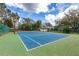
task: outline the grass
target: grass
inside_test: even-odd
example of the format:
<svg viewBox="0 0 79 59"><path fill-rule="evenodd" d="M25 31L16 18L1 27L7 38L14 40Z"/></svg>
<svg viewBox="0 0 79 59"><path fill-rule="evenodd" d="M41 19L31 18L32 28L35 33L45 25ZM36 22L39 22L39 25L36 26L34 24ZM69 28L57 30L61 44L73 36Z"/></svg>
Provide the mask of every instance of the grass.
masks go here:
<svg viewBox="0 0 79 59"><path fill-rule="evenodd" d="M69 34L69 37L61 40L58 40L57 42L49 44L39 48L31 50L32 51L26 51L26 50L21 42L16 34L14 35L13 33L9 33L7 34L6 34L0 37L0 55L8 55L19 56L23 55L24 56L62 56L60 55L65 56L79 56L79 35L77 34Z"/></svg>
<svg viewBox="0 0 79 59"><path fill-rule="evenodd" d="M7 33L9 34L5 34L5 35L0 37L0 55L26 55L26 51L22 44L18 38L16 34L15 36L13 33Z"/></svg>

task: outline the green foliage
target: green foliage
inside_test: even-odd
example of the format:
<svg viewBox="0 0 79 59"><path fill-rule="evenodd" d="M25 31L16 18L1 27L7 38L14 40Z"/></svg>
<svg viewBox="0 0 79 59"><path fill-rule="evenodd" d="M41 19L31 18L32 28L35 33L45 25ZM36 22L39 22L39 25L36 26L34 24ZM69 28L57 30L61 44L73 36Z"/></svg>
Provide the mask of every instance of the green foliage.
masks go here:
<svg viewBox="0 0 79 59"><path fill-rule="evenodd" d="M39 30L39 29L41 26L41 21L32 22L32 19L28 18L27 20L26 18L24 23L19 25L19 29L22 30L26 30L30 31L33 30L31 31L35 30Z"/></svg>
<svg viewBox="0 0 79 59"><path fill-rule="evenodd" d="M35 29L35 30L39 30L39 29L41 26L41 21L39 20L35 22L33 26Z"/></svg>
<svg viewBox="0 0 79 59"><path fill-rule="evenodd" d="M58 29L62 29L61 30L63 29L63 32L69 33L70 31L73 32L79 32L78 28L79 30L79 10L70 10L68 14L64 14L66 15L61 19L58 19L60 20L56 22L57 24Z"/></svg>
<svg viewBox="0 0 79 59"><path fill-rule="evenodd" d="M19 26L19 29L24 30L31 30L32 25L30 24L23 24Z"/></svg>
<svg viewBox="0 0 79 59"><path fill-rule="evenodd" d="M70 31L68 27L66 27L63 29L63 33L70 33Z"/></svg>
<svg viewBox="0 0 79 59"><path fill-rule="evenodd" d="M11 19L6 19L8 20L5 20L4 24L11 28L13 27L13 24Z"/></svg>
<svg viewBox="0 0 79 59"><path fill-rule="evenodd" d="M0 8L6 8L6 5L4 3L0 3Z"/></svg>

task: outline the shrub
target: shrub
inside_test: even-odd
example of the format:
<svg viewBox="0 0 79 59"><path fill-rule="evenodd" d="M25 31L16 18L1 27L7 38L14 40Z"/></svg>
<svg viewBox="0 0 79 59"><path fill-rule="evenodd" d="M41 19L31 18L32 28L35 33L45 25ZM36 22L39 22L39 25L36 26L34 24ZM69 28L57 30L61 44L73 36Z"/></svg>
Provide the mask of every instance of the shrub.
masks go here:
<svg viewBox="0 0 79 59"><path fill-rule="evenodd" d="M70 29L67 27L66 26L63 30L63 33L70 33Z"/></svg>

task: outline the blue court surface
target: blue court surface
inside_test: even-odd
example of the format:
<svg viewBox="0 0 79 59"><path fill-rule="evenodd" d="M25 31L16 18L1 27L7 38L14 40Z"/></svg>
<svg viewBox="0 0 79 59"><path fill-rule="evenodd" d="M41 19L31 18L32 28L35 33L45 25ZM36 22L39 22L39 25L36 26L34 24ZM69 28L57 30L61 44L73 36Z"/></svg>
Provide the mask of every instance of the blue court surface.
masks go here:
<svg viewBox="0 0 79 59"><path fill-rule="evenodd" d="M63 34L57 34L45 32L40 32L36 31L34 32L18 32L18 34L20 37L25 46L29 49L28 50L41 46L45 44L53 42L59 39L67 37L67 35Z"/></svg>

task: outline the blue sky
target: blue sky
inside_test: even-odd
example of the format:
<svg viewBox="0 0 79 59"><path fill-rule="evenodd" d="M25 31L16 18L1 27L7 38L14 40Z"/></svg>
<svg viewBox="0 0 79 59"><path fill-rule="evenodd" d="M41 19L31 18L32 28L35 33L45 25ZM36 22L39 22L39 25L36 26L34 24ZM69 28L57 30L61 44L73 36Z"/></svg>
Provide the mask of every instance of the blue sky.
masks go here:
<svg viewBox="0 0 79 59"><path fill-rule="evenodd" d="M55 22L54 22L57 18L61 18L65 15L63 14L66 13L71 9L78 9L79 5L79 4L71 3L8 3L6 4L9 9L13 12L18 14L21 18L22 18L26 17L25 18L29 17L36 21L36 20L40 20L44 21L49 22L53 25L55 25Z"/></svg>

